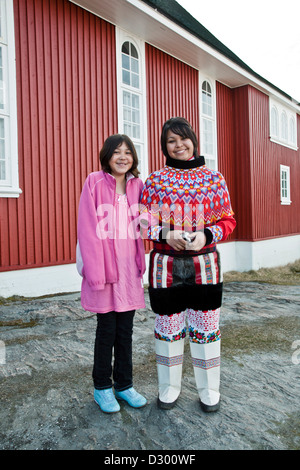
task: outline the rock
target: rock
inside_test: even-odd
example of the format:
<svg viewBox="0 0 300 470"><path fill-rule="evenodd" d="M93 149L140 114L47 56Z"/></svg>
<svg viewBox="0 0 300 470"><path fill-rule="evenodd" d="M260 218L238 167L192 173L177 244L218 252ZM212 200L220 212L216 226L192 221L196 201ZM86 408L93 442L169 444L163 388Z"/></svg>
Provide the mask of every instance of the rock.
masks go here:
<svg viewBox="0 0 300 470"><path fill-rule="evenodd" d="M143 451L182 450L189 451L223 449L249 450L260 449L300 449L299 410L299 388L300 362L293 360L300 330L299 287L237 282L225 284L221 321L222 343L221 378L221 407L218 412L207 415L200 410L187 339L186 342L181 395L176 406L168 411L157 409L157 382L153 331L155 317L149 306L148 294L145 290L146 307L135 314L133 342L134 386L148 398L148 405L141 409L133 409L121 402L121 412L111 415L103 414L93 400L92 370L96 315L82 310L78 293L45 298L8 301L0 305L0 335L1 347L0 378L0 450L47 450L64 450L96 449L108 452L120 450L139 450Z"/></svg>

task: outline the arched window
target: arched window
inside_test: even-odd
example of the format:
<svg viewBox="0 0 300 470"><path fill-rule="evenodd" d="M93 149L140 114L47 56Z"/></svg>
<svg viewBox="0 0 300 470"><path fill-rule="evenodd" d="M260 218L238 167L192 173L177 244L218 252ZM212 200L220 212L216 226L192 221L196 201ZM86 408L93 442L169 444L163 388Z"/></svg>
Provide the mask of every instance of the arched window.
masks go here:
<svg viewBox="0 0 300 470"><path fill-rule="evenodd" d="M140 139L141 135L141 98L139 93L132 91L132 87L138 91L140 88L140 74L139 57L137 49L134 44L126 40L122 45L121 51L122 55L122 84L126 86L123 89L123 123L124 133L133 139Z"/></svg>
<svg viewBox="0 0 300 470"><path fill-rule="evenodd" d="M139 64L139 59L137 50L135 46L130 41L125 41L122 46L122 83L140 89Z"/></svg>
<svg viewBox="0 0 300 470"><path fill-rule="evenodd" d="M284 141L287 141L288 139L288 127L287 116L285 111L284 110L281 114L281 136Z"/></svg>
<svg viewBox="0 0 300 470"><path fill-rule="evenodd" d="M208 81L204 81L202 84L202 113L208 116L212 117L213 115L212 95L212 92L211 87Z"/></svg>
<svg viewBox="0 0 300 470"><path fill-rule="evenodd" d="M291 144L296 144L296 136L295 123L295 119L292 117L291 116L289 123L289 139Z"/></svg>
<svg viewBox="0 0 300 470"><path fill-rule="evenodd" d="M272 136L277 137L279 137L279 131L278 116L278 112L276 107L274 106L272 106L271 113L271 132Z"/></svg>
<svg viewBox="0 0 300 470"><path fill-rule="evenodd" d="M270 141L275 143L292 149L297 151L297 116L296 112L289 107L282 103L270 97L269 100L269 113L270 117L269 121L270 127L269 131L270 133Z"/></svg>
<svg viewBox="0 0 300 470"><path fill-rule="evenodd" d="M145 43L136 37L130 35L125 31L116 27L117 69L117 81L118 87L117 91L118 103L118 131L129 136L133 142L137 152L139 163L139 169L141 173L141 178L145 179L148 173L148 161L145 154L145 149L147 146L147 130L145 110L146 109L145 84Z"/></svg>
<svg viewBox="0 0 300 470"><path fill-rule="evenodd" d="M201 86L201 136L200 140L201 152L205 157L206 165L212 169L217 169L216 155L215 130L215 120L214 103L213 88L209 81L203 80Z"/></svg>

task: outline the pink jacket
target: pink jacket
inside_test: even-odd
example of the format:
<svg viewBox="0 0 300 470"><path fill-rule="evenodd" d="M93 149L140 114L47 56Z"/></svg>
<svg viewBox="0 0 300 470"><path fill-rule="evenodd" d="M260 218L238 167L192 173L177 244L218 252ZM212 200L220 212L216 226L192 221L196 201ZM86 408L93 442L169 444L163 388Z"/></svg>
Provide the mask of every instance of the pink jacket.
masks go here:
<svg viewBox="0 0 300 470"><path fill-rule="evenodd" d="M114 208L116 188L116 179L111 175L103 171L98 171L90 174L87 178L83 187L79 203L78 220L78 240L76 254L76 263L79 274L83 276L82 290L86 289L86 293L90 290L95 291L103 289L106 283L114 283L118 281L118 269L115 254L113 234L107 231L113 221L112 216ZM134 226L138 225L139 209L138 205L143 185L142 180L134 177L130 174L127 178L126 187L126 193L129 207L130 217ZM140 236L139 231L137 229L136 244L136 263L141 275L145 273L145 254L143 241ZM106 232L104 236L101 228L105 227ZM109 224L100 223L106 220Z"/></svg>

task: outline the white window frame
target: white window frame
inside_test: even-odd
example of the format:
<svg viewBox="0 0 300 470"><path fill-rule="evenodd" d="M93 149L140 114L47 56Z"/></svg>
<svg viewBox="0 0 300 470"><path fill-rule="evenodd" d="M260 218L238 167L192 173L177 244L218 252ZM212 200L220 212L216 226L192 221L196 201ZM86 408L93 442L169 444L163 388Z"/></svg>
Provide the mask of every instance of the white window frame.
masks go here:
<svg viewBox="0 0 300 470"><path fill-rule="evenodd" d="M210 169L214 170L218 170L217 140L216 113L216 85L214 80L199 73L199 96L200 104L199 102L200 116L200 154L204 156L207 165ZM212 109L212 115L203 113L203 99L202 86L204 82L208 83L211 89ZM212 126L212 143L213 149L211 154L207 154L205 147L205 126L206 122Z"/></svg>
<svg viewBox="0 0 300 470"><path fill-rule="evenodd" d="M291 202L290 195L290 167L285 165L280 165L280 196L281 204L284 205L290 205L292 201ZM282 193L284 192L285 194Z"/></svg>
<svg viewBox="0 0 300 470"><path fill-rule="evenodd" d="M286 106L281 103L273 98L269 97L269 118L270 124L269 128L270 136L270 141L297 151L298 150L297 143L297 114ZM273 117L276 113L277 119L277 132L273 131L276 128ZM291 123L293 123L293 130L291 127ZM282 127L285 122L285 129Z"/></svg>
<svg viewBox="0 0 300 470"><path fill-rule="evenodd" d="M124 130L123 103L123 91L127 91L138 95L140 99L140 134L139 138L135 138L131 135L128 134L135 146L136 146L140 149L139 160L139 169L140 173L139 177L144 181L148 175L147 141L147 125L146 102L146 84L145 61L145 42L120 28L116 27L116 54L117 76L118 117L118 125L119 133L126 133ZM139 59L139 88L137 88L127 85L122 82L122 45L127 41L131 43L135 46L138 53Z"/></svg>
<svg viewBox="0 0 300 470"><path fill-rule="evenodd" d="M17 121L16 79L14 25L13 0L0 0L2 26L4 27L4 34L0 39L0 46L2 47L4 62L4 100L5 104L4 109L0 109L0 119L4 119L5 139L4 143L5 147L6 165L6 179L0 182L0 197L18 197L22 192L19 186L18 159L18 144Z"/></svg>

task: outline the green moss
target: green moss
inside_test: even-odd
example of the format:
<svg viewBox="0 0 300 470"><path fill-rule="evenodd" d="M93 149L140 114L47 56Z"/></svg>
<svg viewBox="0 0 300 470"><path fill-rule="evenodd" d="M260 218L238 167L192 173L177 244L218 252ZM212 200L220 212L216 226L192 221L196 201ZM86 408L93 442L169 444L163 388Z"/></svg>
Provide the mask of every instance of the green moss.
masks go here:
<svg viewBox="0 0 300 470"><path fill-rule="evenodd" d="M31 328L37 325L38 323L38 321L34 320L32 320L25 322L21 319L17 319L19 320L4 321L0 321L0 327L8 327L27 328Z"/></svg>
<svg viewBox="0 0 300 470"><path fill-rule="evenodd" d="M232 357L238 354L252 354L254 350L257 352L273 352L277 349L287 352L290 351L292 341L297 338L300 326L300 321L298 316L285 316L283 315L272 319L261 321L256 321L246 325L242 325L238 322L234 322L229 325L225 325L221 327L222 339L222 346L224 353L227 357Z"/></svg>

